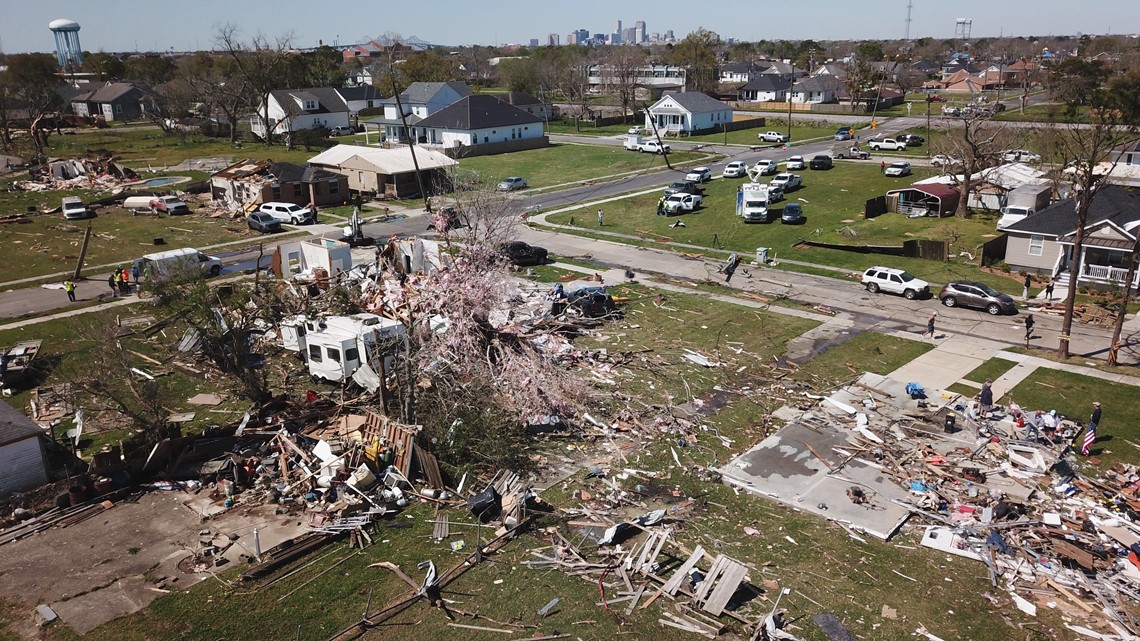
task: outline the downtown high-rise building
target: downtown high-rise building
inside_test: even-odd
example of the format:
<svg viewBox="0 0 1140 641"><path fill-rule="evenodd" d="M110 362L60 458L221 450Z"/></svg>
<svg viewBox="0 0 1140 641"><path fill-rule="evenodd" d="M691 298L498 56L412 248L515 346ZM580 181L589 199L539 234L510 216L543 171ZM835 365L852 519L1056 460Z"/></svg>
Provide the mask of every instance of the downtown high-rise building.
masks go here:
<svg viewBox="0 0 1140 641"><path fill-rule="evenodd" d="M611 34L610 41L611 44L621 44L623 41L622 25L622 21L619 19L615 21L615 28L613 33Z"/></svg>
<svg viewBox="0 0 1140 641"><path fill-rule="evenodd" d="M550 33L547 38L547 46L554 46L552 47L560 46L561 43L559 34L555 33Z"/></svg>
<svg viewBox="0 0 1140 641"><path fill-rule="evenodd" d="M645 21L639 20L634 23L634 29L635 33L634 38L634 43L641 44L647 42L646 25Z"/></svg>

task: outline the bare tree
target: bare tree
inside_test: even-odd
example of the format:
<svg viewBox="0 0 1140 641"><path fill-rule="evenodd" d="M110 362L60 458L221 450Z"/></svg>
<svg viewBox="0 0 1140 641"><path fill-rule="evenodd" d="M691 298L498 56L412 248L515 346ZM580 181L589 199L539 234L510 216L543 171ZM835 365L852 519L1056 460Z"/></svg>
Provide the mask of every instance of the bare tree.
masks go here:
<svg viewBox="0 0 1140 641"><path fill-rule="evenodd" d="M646 53L641 47L619 46L611 46L600 55L600 63L605 70L607 80L610 84L609 88L620 100L623 116L628 116L631 111L630 106L635 103L639 82L638 72L646 62Z"/></svg>
<svg viewBox="0 0 1140 641"><path fill-rule="evenodd" d="M1066 359L1070 354L1070 341L1079 276L1083 273L1084 243L1091 204L1120 158L1110 152L1135 138L1140 117L1140 74L1128 74L1105 88L1090 85L1083 77L1078 83L1078 90L1054 85L1054 89L1068 97L1065 112L1068 117L1047 127L1042 136L1052 148L1054 156L1066 162L1066 171L1075 209L1075 226L1073 234L1072 255L1068 264L1069 283L1057 355ZM1077 105L1089 105L1087 116L1082 119L1078 114ZM1120 339L1117 333L1113 339L1113 348ZM1101 166L1102 161L1107 161L1107 166Z"/></svg>
<svg viewBox="0 0 1140 641"><path fill-rule="evenodd" d="M264 35L254 36L249 45L241 41L239 27L228 23L217 27L215 42L222 54L230 59L245 85L258 100L254 115L264 133L263 138L267 146L273 144L274 131L284 122L272 122L269 112L270 92L280 88L288 70L291 44L294 36L290 33L279 37L271 44Z"/></svg>
<svg viewBox="0 0 1140 641"><path fill-rule="evenodd" d="M218 123L227 125L230 143L237 142L237 120L244 114L256 108L257 101L237 66L231 58L217 56L204 52L199 52L179 68L179 79L188 85L196 100L201 103L201 115L208 117Z"/></svg>
<svg viewBox="0 0 1140 641"><path fill-rule="evenodd" d="M187 84L178 80L174 80L157 86L140 86L142 93L141 102L144 116L153 123L157 124L164 133L168 135L174 133L177 125L176 119L189 114L193 101L193 89Z"/></svg>
<svg viewBox="0 0 1140 641"><path fill-rule="evenodd" d="M954 174L954 183L960 193L960 198L955 215L960 218L969 218L971 214L968 205L970 195L975 187L977 174L998 164L1001 159L1001 151L1007 146L1009 138L1005 125L991 121L989 116L976 113L971 113L955 119L946 127L947 135L933 145L937 151L961 162L962 175Z"/></svg>

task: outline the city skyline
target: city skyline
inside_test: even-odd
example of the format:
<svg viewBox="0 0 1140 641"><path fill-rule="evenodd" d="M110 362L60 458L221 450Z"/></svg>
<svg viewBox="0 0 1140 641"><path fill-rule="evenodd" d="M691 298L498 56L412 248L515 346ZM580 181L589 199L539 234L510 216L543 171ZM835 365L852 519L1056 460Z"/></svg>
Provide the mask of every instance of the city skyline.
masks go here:
<svg viewBox="0 0 1140 641"><path fill-rule="evenodd" d="M212 48L218 25L228 22L239 26L246 40L259 33L271 41L292 31L295 46L346 45L384 34L399 34L442 46L526 44L536 39L545 45L555 33L565 45L567 34L583 28L591 34L616 34L621 42L642 22L644 38L673 31L677 39L700 27L737 41L794 40L901 39L906 31L907 0L875 3L874 9L854 13L848 3L837 0L816 0L805 5L814 18L787 23L770 19L775 11L746 5L692 19L692 5L670 0L616 7L600 0L580 0L571 17L553 16L516 0L489 0L480 4L441 0L445 21L433 21L410 9L395 15L376 12L376 5L354 0L339 4L338 11L310 11L310 6L296 0L279 0L270 13L257 6L210 0L193 3L143 3L109 0L96 4L74 0L60 0L54 3L25 3L0 26L0 50L6 53L53 52L53 39L47 23L64 17L81 24L84 49L90 52L159 51L192 51ZM1113 33L1113 25L1140 25L1140 3L1112 0L1098 2L1095 9L1058 0L1039 0L1031 13L1016 5L963 0L933 7L915 3L909 33L914 38L952 39L956 18L971 18L973 39L1000 36L1039 36Z"/></svg>

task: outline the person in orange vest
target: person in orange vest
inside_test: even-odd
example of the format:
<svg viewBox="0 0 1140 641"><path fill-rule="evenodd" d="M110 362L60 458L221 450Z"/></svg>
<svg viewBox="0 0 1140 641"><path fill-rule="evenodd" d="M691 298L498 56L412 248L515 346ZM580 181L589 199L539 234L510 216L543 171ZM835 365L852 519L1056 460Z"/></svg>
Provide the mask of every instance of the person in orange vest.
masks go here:
<svg viewBox="0 0 1140 641"><path fill-rule="evenodd" d="M129 294L130 290L130 279L131 273L126 267L122 267L120 271L121 273L121 279L124 288L124 292Z"/></svg>

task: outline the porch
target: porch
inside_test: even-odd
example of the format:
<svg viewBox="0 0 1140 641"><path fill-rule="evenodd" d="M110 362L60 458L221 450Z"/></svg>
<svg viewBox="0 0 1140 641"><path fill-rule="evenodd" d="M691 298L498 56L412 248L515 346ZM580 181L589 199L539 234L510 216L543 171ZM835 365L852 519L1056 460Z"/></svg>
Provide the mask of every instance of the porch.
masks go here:
<svg viewBox="0 0 1140 641"><path fill-rule="evenodd" d="M1077 280L1078 284L1110 286L1114 288L1121 288L1126 281L1132 248L1131 243L1115 242L1110 243L1100 239L1088 239L1082 249L1081 272ZM1070 279L1072 245L1065 243L1062 248L1053 272L1058 275L1058 280L1063 284L1067 284ZM1135 290L1140 286L1140 269L1132 277L1131 287Z"/></svg>

